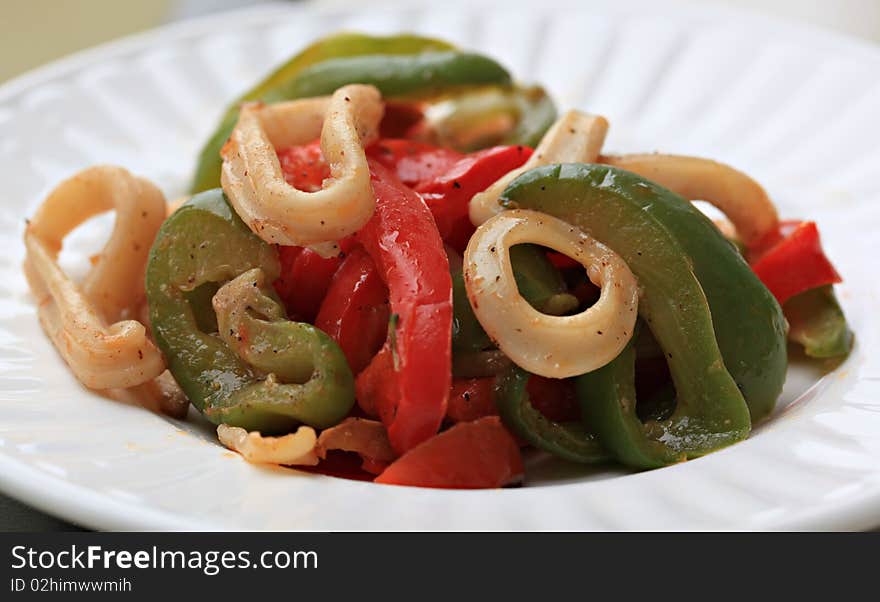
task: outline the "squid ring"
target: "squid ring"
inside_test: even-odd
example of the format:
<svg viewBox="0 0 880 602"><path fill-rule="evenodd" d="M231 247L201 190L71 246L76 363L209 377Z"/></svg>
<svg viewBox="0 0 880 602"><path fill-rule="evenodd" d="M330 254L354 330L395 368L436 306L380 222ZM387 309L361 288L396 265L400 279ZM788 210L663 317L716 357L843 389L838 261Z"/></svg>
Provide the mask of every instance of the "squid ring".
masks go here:
<svg viewBox="0 0 880 602"><path fill-rule="evenodd" d="M604 117L572 110L557 120L544 136L529 159L520 167L509 172L484 191L473 196L469 206L470 218L474 225L479 225L504 209L497 202L501 194L510 182L523 173L533 168L553 163L594 163L598 158L608 130L608 122Z"/></svg>
<svg viewBox="0 0 880 602"><path fill-rule="evenodd" d="M747 247L753 247L770 233L777 231L779 222L776 209L763 188L749 176L727 165L708 159L677 155L655 154L630 154L615 156L602 156L599 161L640 175L690 200L700 200L708 202L724 213L733 224L739 237Z"/></svg>
<svg viewBox="0 0 880 602"><path fill-rule="evenodd" d="M364 85L348 85L338 89L331 97L306 99L273 104L249 103L242 106L238 122L221 154L223 158L221 181L223 189L236 212L256 235L268 243L307 246L336 241L359 230L371 217L375 204L364 147L377 137L384 108L379 91L375 87ZM322 152L330 167L331 176L317 192L304 192L286 183L276 152L276 148L307 143L320 135Z"/></svg>
<svg viewBox="0 0 880 602"><path fill-rule="evenodd" d="M166 212L165 197L153 184L118 167L98 166L83 171L63 182L47 197L27 226L24 237L26 249L25 273L32 291L38 302L38 315L44 329L77 378L86 386L95 389L128 388L147 383L163 372L165 367L162 355L148 337L145 326L136 319L145 295L143 276L148 253ZM81 286L72 282L57 263L63 240L74 228L93 216L113 209L117 210L113 232Z"/></svg>
<svg viewBox="0 0 880 602"><path fill-rule="evenodd" d="M597 370L618 356L632 336L637 315L638 288L636 279L624 261L614 252L572 225L546 214L524 210L510 210L496 215L479 227L469 242L464 259L464 277L469 300L476 316L485 330L512 361L529 372L550 378L566 378ZM570 257L583 265L590 280L602 289L599 300L583 312L569 316L552 316L538 312L519 294L512 269L509 248L521 243L533 243L553 249Z"/></svg>

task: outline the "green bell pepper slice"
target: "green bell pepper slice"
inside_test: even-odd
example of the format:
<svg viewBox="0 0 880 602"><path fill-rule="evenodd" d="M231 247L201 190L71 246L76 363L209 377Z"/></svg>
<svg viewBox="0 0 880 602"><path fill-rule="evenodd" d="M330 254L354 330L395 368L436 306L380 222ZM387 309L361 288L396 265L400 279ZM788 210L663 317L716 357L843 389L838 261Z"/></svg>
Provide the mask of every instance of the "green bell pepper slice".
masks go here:
<svg viewBox="0 0 880 602"><path fill-rule="evenodd" d="M309 96L329 94L341 85L351 83L373 83L388 97L395 88L436 90L440 86L480 83L509 83L509 74L489 59L476 60L473 55L467 55L457 63L450 55L455 48L444 41L412 35L378 36L350 33L344 33L324 38L299 53L238 99L228 108L218 127L201 151L191 190L195 193L219 186L221 161L220 151L236 124L240 103L248 101L276 102ZM419 87L413 76L414 66L420 59L423 67L434 67L433 79L424 79ZM371 57L368 63L356 63L336 62L342 59L364 58ZM419 60L403 62L404 72L400 73L401 60L406 57ZM423 54L434 56L434 62L421 60ZM332 62L331 66L318 68L323 62ZM395 61L396 68L392 69L388 60ZM298 83L301 76L305 77L306 83ZM401 80L408 82L405 87Z"/></svg>
<svg viewBox="0 0 880 602"><path fill-rule="evenodd" d="M268 433L287 433L301 423L321 429L336 424L346 416L354 403L354 380L341 349L326 334L309 325L286 321L283 307L270 286L281 271L276 249L256 237L230 208L221 190L212 190L194 196L162 224L150 253L146 273L146 288L153 334L167 361L169 370L195 407L209 420ZM204 317L215 313L209 302L218 303L218 297L226 299L213 319Z"/></svg>
<svg viewBox="0 0 880 602"><path fill-rule="evenodd" d="M347 57L367 55L411 55L426 52L440 52L456 50L454 46L442 40L409 34L402 34L387 36L380 36L351 32L346 32L328 36L312 44L287 61L241 97L229 110L227 114L237 115L236 105L244 101L261 100L265 102L273 102L285 99L278 93L305 69L326 60Z"/></svg>
<svg viewBox="0 0 880 602"><path fill-rule="evenodd" d="M557 110L551 97L538 85L521 89L517 97L519 106L519 117L516 127L502 140L502 144L519 144L532 147L536 147L547 131L557 119Z"/></svg>
<svg viewBox="0 0 880 602"><path fill-rule="evenodd" d="M410 56L374 55L329 59L305 69L292 81L277 91L280 96L287 99L304 98L326 95L349 83L358 83L376 86L386 98L398 98L417 93L430 94L448 86L470 86L490 83L504 85L510 84L510 74L494 60L478 54L454 51L442 52L428 52Z"/></svg>
<svg viewBox="0 0 880 602"><path fill-rule="evenodd" d="M576 378L576 387L583 415L594 424L600 439L622 464L641 469L657 468L692 458L732 443L748 434L748 425L743 422L743 411L730 411L732 405L729 398L715 402L707 399L701 400L700 407L683 409L681 395L672 414L664 420L650 419L644 422L638 416L636 405L635 374L635 351L632 339L618 357L600 369ZM739 433L724 424L728 414L736 420ZM702 415L693 414L694 409L700 410Z"/></svg>
<svg viewBox="0 0 880 602"><path fill-rule="evenodd" d="M492 342L473 312L468 299L461 266L451 267L451 271L453 291L453 316L452 345L454 357L461 355L468 355L468 352L479 352L492 346Z"/></svg>
<svg viewBox="0 0 880 602"><path fill-rule="evenodd" d="M753 399L762 411L772 390L774 403L784 379L786 362L783 320L779 306L732 247L705 216L684 199L632 173L605 165L566 164L545 166L528 171L512 182L502 195L501 206L525 208L546 212L577 226L619 253L639 280L640 292L639 313L666 355L677 394L676 409L668 419L641 424L635 412L634 351L625 351L606 367L578 378L584 417L610 451L624 463L644 469L696 457L747 437L752 423L747 400ZM728 357L722 354L721 339L731 331L718 328L725 321L735 322L743 331L727 344ZM719 293L737 291L727 300ZM722 274L705 277L714 269Z"/></svg>
<svg viewBox="0 0 880 602"><path fill-rule="evenodd" d="M502 204L544 211L579 226L622 256L642 283L659 262L652 257L654 249L641 241L638 229L644 221L664 230L679 246L698 281L713 316L712 327L726 367L747 402L754 423L771 413L784 384L787 366L786 323L780 306L730 242L725 239L709 219L685 199L635 174L606 165L570 165L542 167L522 175L515 187L512 182L502 197ZM650 319L645 321L656 337L660 325ZM633 265L641 265L645 275L635 271Z"/></svg>
<svg viewBox="0 0 880 602"><path fill-rule="evenodd" d="M790 326L788 338L802 346L806 355L815 358L826 358L845 357L852 349L854 338L831 285L810 289L793 297L783 304L783 310Z"/></svg>
<svg viewBox="0 0 880 602"><path fill-rule="evenodd" d="M454 370L457 376L485 376L490 373L500 373L496 383L496 403L503 422L523 439L538 448L570 461L589 464L604 462L610 458L595 435L579 424L561 424L549 420L531 405L525 388L530 374L507 361L500 362L483 350L493 344L476 318L468 300L460 267L453 273L453 292L454 326L453 330ZM567 292L567 287L561 275L538 245L523 244L514 246L509 250L515 278L521 295L537 310L554 315L563 315L578 307L578 299ZM471 367L476 363L485 364L481 373Z"/></svg>
<svg viewBox="0 0 880 602"><path fill-rule="evenodd" d="M423 109L425 125L430 132L428 139L431 143L468 152L496 145L513 145L536 146L557 117L556 106L541 86L506 86L492 85L453 90L427 99Z"/></svg>
<svg viewBox="0 0 880 602"><path fill-rule="evenodd" d="M530 374L518 367L513 366L497 378L495 400L501 418L505 425L521 438L537 448L569 461L586 464L595 464L607 462L612 458L595 434L579 423L558 423L547 418L530 403L526 387Z"/></svg>
<svg viewBox="0 0 880 602"><path fill-rule="evenodd" d="M526 244L512 246L509 250L516 283L521 295L538 311L551 315L565 315L578 307L578 300L575 296L569 293L564 280L558 270L550 261L543 250L538 246Z"/></svg>

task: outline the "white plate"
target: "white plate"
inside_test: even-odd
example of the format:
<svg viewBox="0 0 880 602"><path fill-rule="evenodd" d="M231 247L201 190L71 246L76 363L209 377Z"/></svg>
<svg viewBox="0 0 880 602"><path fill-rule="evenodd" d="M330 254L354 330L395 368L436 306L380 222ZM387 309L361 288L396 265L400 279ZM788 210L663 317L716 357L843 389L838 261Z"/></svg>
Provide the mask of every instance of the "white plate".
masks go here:
<svg viewBox="0 0 880 602"><path fill-rule="evenodd" d="M184 23L77 55L0 87L0 173L3 228L0 291L0 488L46 511L91 527L110 529L664 529L866 528L880 523L880 391L877 262L880 203L876 166L880 165L880 49L823 32L718 9L657 9L649 3L616 0L543 13L507 2L498 11L468 6L385 11L374 8L352 15L329 9L273 6ZM606 470L589 474L551 462L534 467L532 487L495 491L446 491L382 486L251 466L217 445L209 431L100 398L79 386L41 332L20 271L22 222L57 181L93 163L115 163L157 181L171 198L184 191L198 149L227 101L277 63L316 37L339 28L384 32L411 30L441 36L500 58L521 79L545 82L563 108L579 107L608 115L612 125L608 148L621 151L658 149L717 158L746 170L765 184L785 215L818 220L828 250L846 280L839 293L858 336L854 354L841 368L824 377L806 367L793 367L778 413L746 442L683 465L637 474ZM85 228L64 257L69 267L81 269L88 249L97 247L96 228Z"/></svg>

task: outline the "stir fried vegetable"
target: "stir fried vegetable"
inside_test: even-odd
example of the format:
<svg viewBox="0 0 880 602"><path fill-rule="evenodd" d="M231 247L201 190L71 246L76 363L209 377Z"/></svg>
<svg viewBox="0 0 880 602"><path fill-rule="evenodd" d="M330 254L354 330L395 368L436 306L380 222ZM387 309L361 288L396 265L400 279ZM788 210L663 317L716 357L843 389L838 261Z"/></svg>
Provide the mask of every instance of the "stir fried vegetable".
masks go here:
<svg viewBox="0 0 880 602"><path fill-rule="evenodd" d="M517 482L523 476L523 465L519 449L514 439L501 424L497 417L486 417L470 422L463 422L456 425L416 447L390 465L375 481L383 484L462 489L499 487Z"/></svg>
<svg viewBox="0 0 880 602"><path fill-rule="evenodd" d="M511 85L509 73L489 58L456 50L445 42L413 35L375 36L360 34L339 34L317 42L294 57L241 97L228 110L217 129L203 148L192 187L193 192L206 190L220 185L220 150L232 131L238 115L237 106L244 101L273 102L326 95L343 85L356 82L374 85L387 98L411 98L412 103L430 102L430 97L456 90L467 91L469 87L491 84L501 90L509 89ZM522 94L514 92L513 97L523 99L503 138L513 143L527 142L543 134L542 126L548 126L555 114L552 102L540 93L529 91Z"/></svg>
<svg viewBox="0 0 880 602"><path fill-rule="evenodd" d="M502 377L498 387L498 403L499 412L505 424L517 435L536 447L564 459L579 463L592 464L607 462L611 457L597 436L578 422L561 423L550 420L530 403L526 387L530 375L518 367L514 367Z"/></svg>
<svg viewBox="0 0 880 602"><path fill-rule="evenodd" d="M582 376L583 409L605 445L622 461L641 467L652 467L700 455L745 438L750 430L749 403L756 420L770 411L784 380L786 360L783 317L780 308L731 245L718 232L710 221L683 199L638 176L608 166L569 164L536 168L514 181L503 194L501 203L544 211L577 225L618 251L638 278L641 290L639 313L665 352L677 393L676 413L666 421L643 425L636 418L631 353L625 352L604 368ZM712 314L723 315L737 324L732 330L712 321ZM622 428L621 421L628 422L633 428ZM736 288L735 302L728 292Z"/></svg>
<svg viewBox="0 0 880 602"><path fill-rule="evenodd" d="M392 316L386 344L358 378L358 401L367 413L379 416L387 427L392 445L399 453L403 453L436 433L445 414L451 376L452 287L448 264L442 241L430 213L421 198L381 165L373 164L373 189L377 199L376 213L356 237L373 259L389 291Z"/></svg>
<svg viewBox="0 0 880 602"><path fill-rule="evenodd" d="M834 358L845 357L852 348L854 337L846 321L843 311L830 286L821 286L801 293L789 299L782 307L789 324L789 340L800 344L807 356L818 358Z"/></svg>
<svg viewBox="0 0 880 602"><path fill-rule="evenodd" d="M276 251L253 235L233 212L218 189L195 196L162 225L150 254L146 276L151 325L158 345L168 359L169 369L194 406L211 421L269 433L286 432L300 423L320 428L331 426L346 416L354 403L354 385L351 371L340 348L328 335L309 324L290 322L270 285L280 275ZM207 332L201 329L196 316L216 314L217 331ZM191 293L204 288L220 288L213 297L213 308Z"/></svg>
<svg viewBox="0 0 880 602"><path fill-rule="evenodd" d="M609 124L605 117L573 110L557 120L555 105L542 88L517 84L500 63L440 41L412 35L380 36L346 33L318 40L233 102L202 151L191 189L198 194L167 214L158 188L115 167L96 168L75 176L53 192L26 231L26 271L48 334L83 384L148 400L162 390L180 417L188 401L217 428L219 440L251 462L289 465L387 484L444 488L479 488L517 485L524 479L523 454L542 453L584 466L616 462L637 469L656 468L695 458L743 440L773 410L786 376L788 341L803 347L806 358L843 360L855 341L832 285L841 282L812 221L780 221L768 191L746 174L714 160L665 154L603 155ZM62 239L75 224L111 206L121 212L112 236L80 290L56 262ZM705 199L726 215L716 226L691 201Z"/></svg>
<svg viewBox="0 0 880 602"><path fill-rule="evenodd" d="M355 247L343 261L334 276L315 320L315 325L330 335L340 346L345 354L353 373L358 374L365 368L384 343L387 334L390 311L388 301L388 289L382 280L374 262L362 247Z"/></svg>
<svg viewBox="0 0 880 602"><path fill-rule="evenodd" d="M818 230L814 222L802 222L794 228L792 232L763 254L752 266L756 274L781 304L799 293L822 286L841 282L841 278L823 252L820 244Z"/></svg>

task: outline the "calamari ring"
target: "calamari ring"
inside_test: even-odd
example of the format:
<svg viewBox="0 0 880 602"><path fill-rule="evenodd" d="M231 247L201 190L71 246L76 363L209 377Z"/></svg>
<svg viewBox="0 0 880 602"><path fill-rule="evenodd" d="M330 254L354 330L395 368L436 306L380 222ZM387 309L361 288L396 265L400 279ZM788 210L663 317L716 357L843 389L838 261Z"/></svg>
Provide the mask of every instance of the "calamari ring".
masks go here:
<svg viewBox="0 0 880 602"><path fill-rule="evenodd" d="M507 173L484 191L473 196L469 206L470 218L474 225L480 225L503 209L498 202L500 196L509 183L521 174L533 168L553 163L594 163L598 158L608 130L608 122L604 117L573 110L563 115L546 133L529 159L520 167Z"/></svg>
<svg viewBox="0 0 880 602"><path fill-rule="evenodd" d="M599 161L640 175L690 200L701 200L710 203L726 215L733 224L739 237L748 248L756 245L770 233L778 230L779 219L776 209L763 187L747 175L727 165L708 159L687 156L660 154L629 154L616 156L601 156Z"/></svg>
<svg viewBox="0 0 880 602"><path fill-rule="evenodd" d="M617 357L632 336L637 315L638 291L637 280L621 257L577 228L552 216L535 211L511 210L496 215L480 226L470 240L464 257L464 277L469 300L476 316L485 330L510 360L529 372L550 378L566 378L596 370ZM512 269L509 248L522 243L540 244L564 254L584 265L590 280L602 289L595 305L573 316L552 316L538 312L519 293Z"/></svg>
<svg viewBox="0 0 880 602"><path fill-rule="evenodd" d="M238 214L255 234L268 243L307 246L336 241L359 230L371 217L375 204L364 147L377 138L384 107L379 91L371 85L347 85L337 90L331 97L307 99L273 104L249 103L242 106L238 122L222 152L223 160L221 179L223 190ZM286 182L276 152L276 148L307 143L320 135L323 154L330 167L331 176L317 192L299 191Z"/></svg>
<svg viewBox="0 0 880 602"><path fill-rule="evenodd" d="M160 352L148 338L145 326L136 319L144 298L144 269L152 242L165 216L166 208L164 196L153 184L118 167L98 166L83 171L63 182L47 197L27 226L24 238L27 251L24 268L31 289L38 302L38 313L42 326L77 378L86 386L95 389L128 388L147 383L163 372L166 366ZM113 209L117 212L113 232L82 284L78 286L69 279L57 262L63 239L76 227L93 216Z"/></svg>
<svg viewBox="0 0 880 602"><path fill-rule="evenodd" d="M123 389L119 388L103 390L107 396L123 403L135 404L156 413L161 413L177 419L184 419L188 413L189 402L170 372L166 370L158 376L140 385Z"/></svg>

